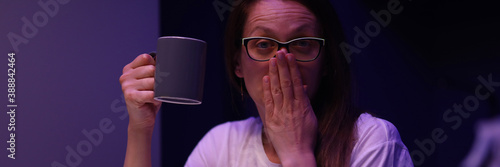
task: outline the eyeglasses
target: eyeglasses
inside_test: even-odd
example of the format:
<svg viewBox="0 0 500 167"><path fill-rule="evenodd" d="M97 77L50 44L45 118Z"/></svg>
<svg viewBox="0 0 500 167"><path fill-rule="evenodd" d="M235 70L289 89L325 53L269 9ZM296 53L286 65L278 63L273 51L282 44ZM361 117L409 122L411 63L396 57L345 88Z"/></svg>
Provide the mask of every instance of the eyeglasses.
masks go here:
<svg viewBox="0 0 500 167"><path fill-rule="evenodd" d="M306 37L298 38L291 40L287 42L281 42L275 39L266 37L249 37L245 38L242 38L242 45L244 45L247 53L250 58L256 61L267 61L276 56L276 53L280 48L285 47L289 53L293 53L297 61L303 62L307 62L315 60L319 55L322 48L325 44L325 39L313 37Z"/></svg>

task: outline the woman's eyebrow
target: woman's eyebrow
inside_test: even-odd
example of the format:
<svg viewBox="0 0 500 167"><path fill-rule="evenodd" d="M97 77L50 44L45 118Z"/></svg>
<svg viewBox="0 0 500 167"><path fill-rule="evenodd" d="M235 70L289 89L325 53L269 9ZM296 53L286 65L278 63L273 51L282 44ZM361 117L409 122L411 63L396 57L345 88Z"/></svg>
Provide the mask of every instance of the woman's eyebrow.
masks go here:
<svg viewBox="0 0 500 167"><path fill-rule="evenodd" d="M272 29L264 26L258 25L249 33L252 34L256 31L260 30L264 32L266 34L275 34L275 31ZM314 28L310 26L312 25L306 24L302 24L293 30L292 33L301 33L307 29L311 29L314 30ZM316 33L315 31L314 33Z"/></svg>
<svg viewBox="0 0 500 167"><path fill-rule="evenodd" d="M293 33L305 34L309 34L310 33L305 33L305 31L308 31L306 30L311 29L313 34L310 35L317 35L318 32L315 31L317 31L314 26L313 26L309 24L303 24L299 26L293 30Z"/></svg>
<svg viewBox="0 0 500 167"><path fill-rule="evenodd" d="M252 34L256 31L258 30L262 30L265 34L274 34L274 31L271 29L267 27L261 26L257 26L249 33Z"/></svg>

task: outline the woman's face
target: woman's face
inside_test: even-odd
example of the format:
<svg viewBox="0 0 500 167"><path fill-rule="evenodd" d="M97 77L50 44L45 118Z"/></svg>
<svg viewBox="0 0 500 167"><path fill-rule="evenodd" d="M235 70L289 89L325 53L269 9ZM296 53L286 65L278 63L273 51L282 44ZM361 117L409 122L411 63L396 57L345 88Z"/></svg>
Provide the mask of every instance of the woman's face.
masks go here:
<svg viewBox="0 0 500 167"><path fill-rule="evenodd" d="M243 38L248 37L266 37L273 38L279 41L283 42L302 37L319 37L319 27L315 16L307 8L296 2L276 0L262 0L257 2L250 8L243 32ZM242 46L235 72L238 77L243 78L248 92L251 97L256 104L258 110L260 115L264 120L264 104L263 97L262 80L265 75L268 75L269 61L260 62L253 60L248 56L244 46ZM322 56L321 54L316 60L309 62L297 62L300 70L303 84L307 86L307 95L311 99L316 92L319 85ZM286 50L286 48L281 48L281 50Z"/></svg>

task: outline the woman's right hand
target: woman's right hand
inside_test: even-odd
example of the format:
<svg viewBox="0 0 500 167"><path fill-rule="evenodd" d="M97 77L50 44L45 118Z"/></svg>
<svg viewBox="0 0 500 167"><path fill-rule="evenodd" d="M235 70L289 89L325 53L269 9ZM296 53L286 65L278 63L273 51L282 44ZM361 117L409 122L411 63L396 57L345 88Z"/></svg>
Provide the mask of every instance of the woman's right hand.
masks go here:
<svg viewBox="0 0 500 167"><path fill-rule="evenodd" d="M125 98L127 108L129 115L129 120L127 146L124 167L151 167L151 144L153 129L154 129L155 119L161 105L161 102L154 100L154 85L155 61L149 54L141 54L134 60L123 68L123 73L120 78L120 81Z"/></svg>
<svg viewBox="0 0 500 167"><path fill-rule="evenodd" d="M149 54L141 54L123 68L123 73L119 79L122 87L129 115L129 131L132 130L152 132L157 114L161 105L161 102L154 100L154 88L155 60Z"/></svg>

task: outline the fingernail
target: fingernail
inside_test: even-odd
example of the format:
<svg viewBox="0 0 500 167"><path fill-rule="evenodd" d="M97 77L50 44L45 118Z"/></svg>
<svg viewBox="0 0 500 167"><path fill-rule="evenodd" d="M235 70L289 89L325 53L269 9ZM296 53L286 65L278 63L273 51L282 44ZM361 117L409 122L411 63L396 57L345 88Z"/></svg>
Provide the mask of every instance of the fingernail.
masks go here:
<svg viewBox="0 0 500 167"><path fill-rule="evenodd" d="M275 58L271 58L270 61L271 64L274 68L276 65L276 59Z"/></svg>
<svg viewBox="0 0 500 167"><path fill-rule="evenodd" d="M284 54L282 52L278 52L277 55L278 59L283 60Z"/></svg>
<svg viewBox="0 0 500 167"><path fill-rule="evenodd" d="M269 78L266 76L264 76L264 81L266 84L269 83Z"/></svg>

